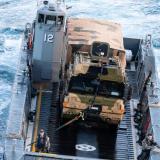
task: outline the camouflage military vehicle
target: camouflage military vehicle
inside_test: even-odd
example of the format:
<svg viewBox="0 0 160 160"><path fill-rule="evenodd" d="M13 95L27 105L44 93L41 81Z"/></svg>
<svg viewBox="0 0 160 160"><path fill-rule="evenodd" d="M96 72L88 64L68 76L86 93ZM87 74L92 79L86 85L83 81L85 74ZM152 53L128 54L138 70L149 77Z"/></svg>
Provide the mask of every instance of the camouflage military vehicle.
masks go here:
<svg viewBox="0 0 160 160"><path fill-rule="evenodd" d="M81 113L85 113L85 117L93 120L97 119L114 124L118 124L122 119L125 111L124 104L125 75L125 71L126 61L125 52L123 44L123 39L121 30L121 26L119 24L107 21L101 21L86 19L69 19L68 22L68 41L69 45L67 55L69 81L68 86L67 93L65 96L63 104L63 118L72 118Z"/></svg>

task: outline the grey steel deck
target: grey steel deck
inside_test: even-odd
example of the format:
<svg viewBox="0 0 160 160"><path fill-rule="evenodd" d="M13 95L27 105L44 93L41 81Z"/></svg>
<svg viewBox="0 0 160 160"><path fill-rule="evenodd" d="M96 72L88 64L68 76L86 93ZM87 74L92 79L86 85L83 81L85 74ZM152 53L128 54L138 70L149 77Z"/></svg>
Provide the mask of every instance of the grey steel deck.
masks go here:
<svg viewBox="0 0 160 160"><path fill-rule="evenodd" d="M60 159L85 159L94 158L122 160L126 159L131 160L136 159L134 153L134 149L132 139L132 132L130 114L130 106L129 102L126 106L127 112L124 119L121 123L118 130L114 131L109 129L101 129L97 130L83 126L74 124L63 129L55 134L55 130L57 123L57 110L55 109L57 96L48 92L44 92L42 99L40 118L39 125L39 129L44 128L47 132L51 139L52 148L51 151L59 155L52 154L51 156L50 154L43 156L37 153L25 153L24 148L24 140L21 133L24 120L25 106L26 99L28 91L28 87L27 82L29 82L26 75L25 79L21 79L24 77L22 73L26 66L26 52L24 52L20 55L22 55L21 60L18 71L16 76L15 85L15 91L13 94L14 98L12 99L12 103L9 116L9 121L7 131L7 137L5 140L5 146L7 150L6 155L8 160L18 160L24 153L25 155L20 160L29 160L27 159L34 160L39 158L37 157L44 157L40 159L50 159L54 157ZM77 151L74 146L81 143L89 144L96 147L95 152L87 152ZM14 112L15 114L16 118L13 122ZM15 126L19 127L15 131ZM85 158L77 158L79 157L87 157ZM18 75L20 72L20 76ZM68 156L61 156L66 155Z"/></svg>
<svg viewBox="0 0 160 160"><path fill-rule="evenodd" d="M160 116L159 118L160 112L160 108L156 107L157 106L154 106L150 107L151 122L153 124L151 124L152 126L154 138L154 140L160 147L160 135L159 137L160 133ZM153 160L159 160L160 154L160 149L159 152L152 151L151 154L151 155L150 159Z"/></svg>
<svg viewBox="0 0 160 160"><path fill-rule="evenodd" d="M20 57L16 75L15 78L14 84L12 90L12 96L11 103L9 111L9 115L6 132L5 142L4 142L5 156L7 160L16 160L21 158L23 154L24 150L24 139L26 130L27 122L27 114L29 110L30 102L29 97L30 92L29 87L28 88L30 81L27 79L29 79L27 71L27 66L26 62L27 58L27 50L24 50L25 39L23 43L22 42Z"/></svg>
<svg viewBox="0 0 160 160"><path fill-rule="evenodd" d="M50 142L54 144L53 145L52 151L57 155L66 155L66 159L70 159L68 157L69 155L71 159L80 159L77 157L81 157L84 159L91 159L95 158L100 159L123 160L132 160L136 159L134 153L133 143L132 139L132 129L130 123L130 114L128 111L130 110L130 106L131 105L127 104L126 109L128 113L126 115L124 119L121 123L118 130L102 129L98 129L88 128L82 125L72 124L72 125L65 128L58 133L56 134L55 139ZM75 147L76 144L88 144L96 147L96 150L92 152L80 151L76 150ZM26 155L24 159L25 160L36 160L35 156ZM57 159L65 159L65 156L64 157L54 158ZM44 157L42 159L48 160L51 158Z"/></svg>
<svg viewBox="0 0 160 160"><path fill-rule="evenodd" d="M117 130L109 128L91 128L81 123L76 122L64 128L57 132L55 132L56 126L58 122L57 117L58 113L56 107L57 103L56 89L56 85L52 88L54 88L53 93L49 92L43 92L42 97L40 117L39 124L38 122L39 129L45 129L49 136L51 140L51 153L58 155L64 155L76 157L81 157L85 159L92 158L102 159L123 160L132 160L136 159L134 152L131 122L130 103L126 103L126 112L125 116L123 120L120 124ZM96 151L89 152L76 150L75 146L78 144L87 144L96 147ZM24 159L27 160L29 158L34 160L35 156L26 155ZM46 157L41 159L47 159ZM77 159L79 158L74 158Z"/></svg>

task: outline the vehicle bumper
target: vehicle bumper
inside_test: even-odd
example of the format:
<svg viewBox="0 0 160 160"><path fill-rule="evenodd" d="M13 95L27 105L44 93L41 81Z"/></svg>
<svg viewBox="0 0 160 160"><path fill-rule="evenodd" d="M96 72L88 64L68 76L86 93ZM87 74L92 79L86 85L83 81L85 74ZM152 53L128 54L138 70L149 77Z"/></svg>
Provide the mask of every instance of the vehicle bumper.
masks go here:
<svg viewBox="0 0 160 160"><path fill-rule="evenodd" d="M85 114L84 119L87 120L91 121L104 122L111 124L119 124L120 122L123 118L123 114L111 113L100 112L100 113L93 112L92 110L88 110L84 112L86 113ZM83 111L83 110L72 108L64 108L63 111L63 118L66 119L70 119L75 118L75 116L79 115L79 113Z"/></svg>

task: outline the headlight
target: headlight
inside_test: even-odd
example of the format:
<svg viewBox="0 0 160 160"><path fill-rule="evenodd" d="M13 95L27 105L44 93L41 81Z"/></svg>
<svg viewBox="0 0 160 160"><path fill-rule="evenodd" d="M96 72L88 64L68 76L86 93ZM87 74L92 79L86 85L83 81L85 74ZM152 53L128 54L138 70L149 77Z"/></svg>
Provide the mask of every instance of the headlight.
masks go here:
<svg viewBox="0 0 160 160"><path fill-rule="evenodd" d="M124 110L124 105L122 100L117 100L114 105L113 110L113 111L118 113L118 112L122 113L126 110Z"/></svg>
<svg viewBox="0 0 160 160"><path fill-rule="evenodd" d="M108 112L109 111L108 106L102 106L102 112Z"/></svg>
<svg viewBox="0 0 160 160"><path fill-rule="evenodd" d="M65 95L64 102L69 102L69 98L70 97L66 96Z"/></svg>
<svg viewBox="0 0 160 160"><path fill-rule="evenodd" d="M69 101L69 97L67 96L64 98L63 107L68 107Z"/></svg>

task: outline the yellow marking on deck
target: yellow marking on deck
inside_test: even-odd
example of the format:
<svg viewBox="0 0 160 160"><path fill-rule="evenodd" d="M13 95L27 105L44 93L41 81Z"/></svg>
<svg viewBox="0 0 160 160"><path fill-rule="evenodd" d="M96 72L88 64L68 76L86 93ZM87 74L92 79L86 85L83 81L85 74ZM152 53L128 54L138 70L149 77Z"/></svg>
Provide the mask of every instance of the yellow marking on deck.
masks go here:
<svg viewBox="0 0 160 160"><path fill-rule="evenodd" d="M50 153L40 153L40 156L49 157L53 157L58 156L58 154Z"/></svg>
<svg viewBox="0 0 160 160"><path fill-rule="evenodd" d="M40 86L39 94L38 97L38 101L36 109L36 114L34 126L34 131L33 142L36 142L37 141L38 129L39 119L41 106L42 94L42 87ZM33 143L32 148L32 152L35 152L36 150L35 144L37 143Z"/></svg>

